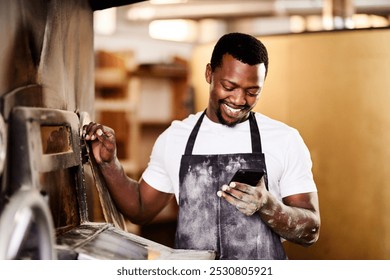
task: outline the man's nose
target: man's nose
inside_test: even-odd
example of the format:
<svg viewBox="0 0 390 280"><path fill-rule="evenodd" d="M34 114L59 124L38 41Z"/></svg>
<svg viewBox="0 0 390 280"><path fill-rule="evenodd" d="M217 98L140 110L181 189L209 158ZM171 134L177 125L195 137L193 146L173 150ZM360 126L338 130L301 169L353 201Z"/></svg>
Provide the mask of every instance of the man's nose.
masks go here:
<svg viewBox="0 0 390 280"><path fill-rule="evenodd" d="M236 105L242 106L246 104L246 95L245 90L240 88L236 88L233 93L232 98L231 96L231 101Z"/></svg>

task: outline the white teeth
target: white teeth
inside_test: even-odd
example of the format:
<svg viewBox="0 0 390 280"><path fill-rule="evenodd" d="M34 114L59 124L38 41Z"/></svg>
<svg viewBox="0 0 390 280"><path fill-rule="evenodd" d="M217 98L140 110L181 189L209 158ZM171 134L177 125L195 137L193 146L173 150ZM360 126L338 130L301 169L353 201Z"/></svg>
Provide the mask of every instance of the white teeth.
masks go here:
<svg viewBox="0 0 390 280"><path fill-rule="evenodd" d="M236 114L240 112L242 110L240 109L235 109L225 104L224 105L226 109L234 114Z"/></svg>

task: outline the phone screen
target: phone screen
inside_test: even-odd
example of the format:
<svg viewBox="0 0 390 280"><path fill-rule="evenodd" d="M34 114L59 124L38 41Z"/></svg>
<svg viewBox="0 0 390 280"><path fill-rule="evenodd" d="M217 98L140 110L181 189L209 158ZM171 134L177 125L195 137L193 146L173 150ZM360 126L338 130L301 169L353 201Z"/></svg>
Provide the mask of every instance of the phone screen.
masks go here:
<svg viewBox="0 0 390 280"><path fill-rule="evenodd" d="M252 186L256 186L260 180L264 175L264 171L263 170L245 169L239 169L234 175L232 178L229 183L232 182L238 182L247 184Z"/></svg>

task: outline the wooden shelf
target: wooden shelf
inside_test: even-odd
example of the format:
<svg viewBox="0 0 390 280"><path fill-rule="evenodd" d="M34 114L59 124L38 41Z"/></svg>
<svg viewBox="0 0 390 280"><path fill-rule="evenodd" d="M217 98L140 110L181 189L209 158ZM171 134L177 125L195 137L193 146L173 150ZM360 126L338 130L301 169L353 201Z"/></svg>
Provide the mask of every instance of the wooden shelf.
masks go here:
<svg viewBox="0 0 390 280"><path fill-rule="evenodd" d="M95 84L96 92L95 105L96 121L100 122L99 118L105 123L101 124L114 128L117 140L117 150L119 159L126 173L132 178L139 179L148 162L154 143L158 137L171 123L175 119L182 119L189 114L185 101L189 92L188 79L189 70L185 61L177 59L172 63L144 64L128 68L127 64L133 65L125 53L113 54L102 52L95 73ZM154 223L162 223L175 221L178 209L169 204L154 221Z"/></svg>
<svg viewBox="0 0 390 280"><path fill-rule="evenodd" d="M95 71L95 80L96 96L94 105L97 121L104 115L104 125L117 128L116 133L118 145L118 152L122 157L121 161L127 174L138 177L147 164L154 141L171 123L175 119L180 119L189 114L184 105L185 96L188 92L188 68L186 63L180 60L173 63L149 64L142 64L129 69L119 59L121 55L112 55L114 62L110 62L110 53L105 52L103 57ZM117 114L111 118L106 113ZM123 120L127 125L120 124Z"/></svg>
<svg viewBox="0 0 390 280"><path fill-rule="evenodd" d="M99 89L102 88L121 88L126 85L127 81L127 77L128 73L122 69L117 68L113 67L107 67L103 68L96 68L95 71L95 88Z"/></svg>
<svg viewBox="0 0 390 280"><path fill-rule="evenodd" d="M130 112L135 110L137 104L133 104L129 102L124 102L124 100L123 99L105 98L96 98L95 101L95 110L100 111L122 112Z"/></svg>
<svg viewBox="0 0 390 280"><path fill-rule="evenodd" d="M186 66L185 65L170 63L172 64L141 64L135 71L130 74L138 76L144 76L160 78L179 79L186 79L188 76L188 70Z"/></svg>
<svg viewBox="0 0 390 280"><path fill-rule="evenodd" d="M171 124L172 120L161 120L158 119L154 120L140 120L139 122L142 127L157 127L155 128L167 127Z"/></svg>

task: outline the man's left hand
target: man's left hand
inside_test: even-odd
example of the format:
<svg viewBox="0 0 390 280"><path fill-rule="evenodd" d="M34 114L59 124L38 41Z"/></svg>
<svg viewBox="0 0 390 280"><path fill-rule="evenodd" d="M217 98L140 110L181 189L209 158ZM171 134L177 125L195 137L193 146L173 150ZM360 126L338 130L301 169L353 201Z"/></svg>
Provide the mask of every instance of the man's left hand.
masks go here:
<svg viewBox="0 0 390 280"><path fill-rule="evenodd" d="M257 186L251 186L243 183L237 182L232 182L228 185L223 185L220 191L216 192L218 196L223 198L238 209L241 212L247 216L250 216L254 214L259 211L266 202L267 198L267 191L265 186L264 177L262 177Z"/></svg>

